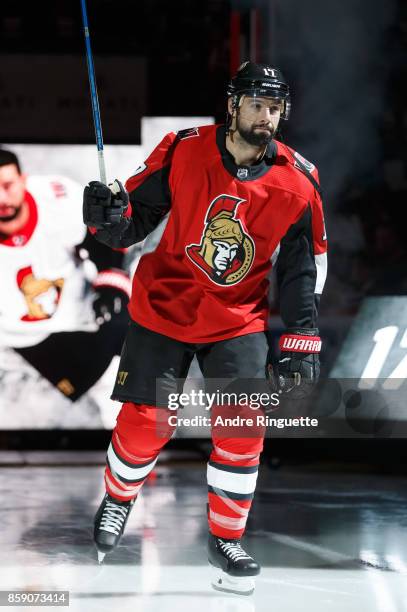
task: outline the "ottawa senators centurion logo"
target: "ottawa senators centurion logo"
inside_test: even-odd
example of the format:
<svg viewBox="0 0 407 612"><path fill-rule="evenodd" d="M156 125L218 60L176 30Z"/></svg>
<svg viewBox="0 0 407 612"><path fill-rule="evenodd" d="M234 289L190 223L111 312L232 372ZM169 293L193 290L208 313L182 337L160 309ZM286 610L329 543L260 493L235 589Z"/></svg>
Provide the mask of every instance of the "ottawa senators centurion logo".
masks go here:
<svg viewBox="0 0 407 612"><path fill-rule="evenodd" d="M191 244L186 247L186 252L191 261L201 269L215 284L228 286L236 284L244 278L250 269L253 262L255 249L253 240L245 231L240 220L236 216L237 207L245 200L229 195L223 194L218 196L211 202L205 220L205 225L200 244Z"/></svg>

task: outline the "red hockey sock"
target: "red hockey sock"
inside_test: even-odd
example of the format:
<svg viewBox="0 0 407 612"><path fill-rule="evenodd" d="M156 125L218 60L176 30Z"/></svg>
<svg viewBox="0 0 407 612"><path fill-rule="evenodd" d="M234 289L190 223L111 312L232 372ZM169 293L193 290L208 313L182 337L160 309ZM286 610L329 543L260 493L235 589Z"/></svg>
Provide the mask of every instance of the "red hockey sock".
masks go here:
<svg viewBox="0 0 407 612"><path fill-rule="evenodd" d="M112 440L107 453L107 464L105 472L105 479L106 489L109 495L121 501L126 501L135 497L155 465L159 452L172 436L174 429L168 423L168 410L146 405L128 402L123 404L117 419L117 423L112 435Z"/></svg>
<svg viewBox="0 0 407 612"><path fill-rule="evenodd" d="M208 519L210 532L218 537L229 538L239 538L243 535L255 491L260 455L263 447L264 427L249 428L245 427L229 428L221 427L212 427L212 438L214 447L209 460L207 473L208 487ZM253 416L253 412L247 407L243 410L223 407L213 410L212 419L221 414L225 417L235 416L237 412L242 416Z"/></svg>

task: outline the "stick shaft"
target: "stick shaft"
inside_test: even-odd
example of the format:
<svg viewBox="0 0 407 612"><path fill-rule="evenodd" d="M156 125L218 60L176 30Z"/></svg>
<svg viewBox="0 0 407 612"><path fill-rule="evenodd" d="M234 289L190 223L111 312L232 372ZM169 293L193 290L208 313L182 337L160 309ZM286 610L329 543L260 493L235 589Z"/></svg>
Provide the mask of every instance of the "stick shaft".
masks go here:
<svg viewBox="0 0 407 612"><path fill-rule="evenodd" d="M87 65L90 89L92 110L98 154L98 159L101 183L102 182L106 185L106 173L104 157L104 150L102 129L96 82L93 58L91 49L87 13L86 4L86 0L81 0L82 15L84 31L86 52Z"/></svg>

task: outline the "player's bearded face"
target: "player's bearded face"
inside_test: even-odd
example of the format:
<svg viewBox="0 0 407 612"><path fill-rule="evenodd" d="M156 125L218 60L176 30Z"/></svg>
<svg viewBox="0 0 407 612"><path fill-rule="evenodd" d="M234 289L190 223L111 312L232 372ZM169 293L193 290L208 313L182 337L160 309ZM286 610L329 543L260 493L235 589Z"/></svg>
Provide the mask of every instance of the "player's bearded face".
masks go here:
<svg viewBox="0 0 407 612"><path fill-rule="evenodd" d="M13 164L8 164L0 167L0 223L6 223L12 221L18 217L24 200L25 190L25 176L19 173L17 167Z"/></svg>
<svg viewBox="0 0 407 612"><path fill-rule="evenodd" d="M236 116L236 129L242 138L249 144L256 146L260 146L268 144L273 138L277 130L282 110L282 101L271 98L265 98L244 96L239 107L239 110Z"/></svg>

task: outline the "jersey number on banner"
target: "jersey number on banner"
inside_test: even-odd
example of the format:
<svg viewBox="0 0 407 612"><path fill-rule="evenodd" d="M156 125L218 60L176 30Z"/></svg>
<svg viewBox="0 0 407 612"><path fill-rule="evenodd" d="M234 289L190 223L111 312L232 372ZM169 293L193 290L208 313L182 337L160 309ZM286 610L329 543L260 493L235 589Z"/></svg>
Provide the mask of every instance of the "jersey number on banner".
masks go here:
<svg viewBox="0 0 407 612"><path fill-rule="evenodd" d="M399 326L389 326L378 329L375 333L373 339L375 345L370 355L358 384L359 388L364 389L373 388L377 379L381 372L389 355L399 331ZM383 388L392 389L398 389L403 382L403 379L407 378L407 354L389 375L383 383ZM400 342L400 348L407 349L407 328L406 328Z"/></svg>

